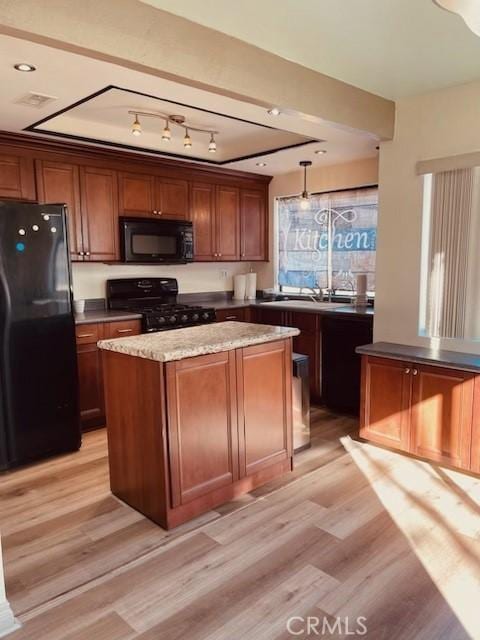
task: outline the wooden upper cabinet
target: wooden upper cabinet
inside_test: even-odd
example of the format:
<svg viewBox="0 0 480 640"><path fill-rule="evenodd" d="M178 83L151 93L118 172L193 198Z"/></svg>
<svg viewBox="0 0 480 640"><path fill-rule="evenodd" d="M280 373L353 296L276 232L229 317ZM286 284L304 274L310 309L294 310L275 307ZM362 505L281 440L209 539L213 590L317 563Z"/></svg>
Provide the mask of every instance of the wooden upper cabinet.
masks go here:
<svg viewBox="0 0 480 640"><path fill-rule="evenodd" d="M254 190L248 190L242 189L240 193L240 216L241 238L241 259L246 261L265 260L267 255L266 248L266 237L267 215L265 199L263 192Z"/></svg>
<svg viewBox="0 0 480 640"><path fill-rule="evenodd" d="M162 218L187 220L189 217L189 184L187 181L170 178L162 178L155 179L156 189L156 200L155 209Z"/></svg>
<svg viewBox="0 0 480 640"><path fill-rule="evenodd" d="M239 446L240 476L249 475L277 463L284 461L292 455L291 426L291 402L292 380L291 340L283 340L267 344L257 345L237 350L237 373L239 432Z"/></svg>
<svg viewBox="0 0 480 640"><path fill-rule="evenodd" d="M0 198L9 198L23 200L36 200L36 195L34 169L33 159L25 156L7 153L0 153Z"/></svg>
<svg viewBox="0 0 480 640"><path fill-rule="evenodd" d="M121 215L127 215L143 217L149 217L154 215L155 207L155 178L150 175L130 173L122 173L119 174L119 206Z"/></svg>
<svg viewBox="0 0 480 640"><path fill-rule="evenodd" d="M191 207L190 218L193 224L194 240L194 252L195 260L202 261L207 261L214 260L215 247L216 243L215 220L215 186L205 183L193 183L191 186L191 195L190 199Z"/></svg>
<svg viewBox="0 0 480 640"><path fill-rule="evenodd" d="M169 444L171 479L172 507L187 503L201 496L231 484L238 479L238 443L235 366L235 351L228 351L170 363L166 364L166 379L170 437Z"/></svg>
<svg viewBox="0 0 480 640"><path fill-rule="evenodd" d="M412 412L412 429L411 452L425 458L463 468L469 468L472 436L472 428L474 393L474 375L461 371L437 367L412 365L413 383Z"/></svg>
<svg viewBox="0 0 480 640"><path fill-rule="evenodd" d="M75 261L83 261L85 256L82 233L82 228L80 194L79 167L72 164L54 162L42 160L37 160L35 164L37 181L38 199L40 203L51 204L66 204L68 221L69 245L71 259Z"/></svg>
<svg viewBox="0 0 480 640"><path fill-rule="evenodd" d="M237 261L240 257L240 204L239 189L235 187L223 186L216 186L216 210L215 214L216 222L216 258L223 261Z"/></svg>
<svg viewBox="0 0 480 640"><path fill-rule="evenodd" d="M116 172L108 169L88 167L80 167L80 174L82 219L85 252L87 260L119 260L118 240L119 236L118 225L118 189Z"/></svg>
<svg viewBox="0 0 480 640"><path fill-rule="evenodd" d="M406 362L380 358L364 357L362 361L362 391L360 436L377 443L406 451L409 451L410 437L411 377L412 365Z"/></svg>

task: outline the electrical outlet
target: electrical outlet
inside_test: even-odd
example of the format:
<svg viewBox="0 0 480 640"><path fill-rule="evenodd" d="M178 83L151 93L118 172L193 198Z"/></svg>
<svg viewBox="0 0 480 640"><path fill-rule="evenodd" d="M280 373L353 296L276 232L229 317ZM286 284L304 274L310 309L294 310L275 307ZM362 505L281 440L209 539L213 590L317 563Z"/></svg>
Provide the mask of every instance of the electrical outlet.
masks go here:
<svg viewBox="0 0 480 640"><path fill-rule="evenodd" d="M221 270L220 273L220 278L223 279L227 279L228 277L228 271L224 270Z"/></svg>

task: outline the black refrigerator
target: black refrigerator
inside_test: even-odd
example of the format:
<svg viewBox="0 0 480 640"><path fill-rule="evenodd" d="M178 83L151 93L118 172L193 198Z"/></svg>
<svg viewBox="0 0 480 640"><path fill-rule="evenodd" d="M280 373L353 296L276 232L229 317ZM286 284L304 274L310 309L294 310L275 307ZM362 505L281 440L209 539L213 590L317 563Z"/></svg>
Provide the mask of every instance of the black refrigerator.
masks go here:
<svg viewBox="0 0 480 640"><path fill-rule="evenodd" d="M62 205L39 205L16 202L0 201L0 471L53 455L78 449L81 443L81 435L78 406L75 331L72 303L72 292L66 221L66 208Z"/></svg>

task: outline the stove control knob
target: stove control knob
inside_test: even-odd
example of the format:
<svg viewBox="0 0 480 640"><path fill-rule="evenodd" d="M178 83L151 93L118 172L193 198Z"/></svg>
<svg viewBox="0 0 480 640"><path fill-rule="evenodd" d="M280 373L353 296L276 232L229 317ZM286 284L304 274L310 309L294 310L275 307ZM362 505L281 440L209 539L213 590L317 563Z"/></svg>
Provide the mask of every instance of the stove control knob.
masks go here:
<svg viewBox="0 0 480 640"><path fill-rule="evenodd" d="M159 317L157 321L158 321L158 324L165 324L166 320L165 317L161 316L162 317Z"/></svg>
<svg viewBox="0 0 480 640"><path fill-rule="evenodd" d="M184 313L181 317L181 321L183 322L187 322L188 320L188 316L185 314Z"/></svg>
<svg viewBox="0 0 480 640"><path fill-rule="evenodd" d="M207 320L208 320L210 316L208 312L204 312L203 314L202 312L202 319Z"/></svg>
<svg viewBox="0 0 480 640"><path fill-rule="evenodd" d="M177 319L175 315L173 315L169 318L169 322L173 324L174 323L178 320Z"/></svg>
<svg viewBox="0 0 480 640"><path fill-rule="evenodd" d="M192 320L194 321L198 321L199 319L199 315L198 313L194 313L192 316Z"/></svg>

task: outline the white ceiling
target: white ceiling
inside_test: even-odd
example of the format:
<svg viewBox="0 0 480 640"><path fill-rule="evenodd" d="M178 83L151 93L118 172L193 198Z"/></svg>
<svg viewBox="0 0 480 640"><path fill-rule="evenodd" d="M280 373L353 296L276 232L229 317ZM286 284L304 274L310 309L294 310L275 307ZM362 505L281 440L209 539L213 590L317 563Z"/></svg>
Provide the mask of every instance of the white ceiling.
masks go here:
<svg viewBox="0 0 480 640"><path fill-rule="evenodd" d="M183 85L97 60L30 42L1 35L0 43L0 128L7 131L21 132L31 125L111 85L189 105L283 130L282 137L287 140L297 140L305 137L326 141L255 158L227 164L227 167L271 175L289 172L296 168L300 160L311 159L315 165L330 165L376 155L376 139L368 135L338 128L319 120L293 113L272 117L261 107ZM142 121L144 132L140 137L131 136L130 129L132 120L126 111L144 106L158 110L158 102L146 104L141 97L132 94L130 99L125 94L109 102L105 93L105 101L87 103L41 126L71 134L124 144L143 145L145 153L162 151L165 147L154 128L156 120ZM258 132L265 136L266 149L272 143L271 130L253 126L240 132L238 122L219 117L216 122L211 116L197 111L188 114L198 119L198 124L214 125L222 132L218 138L218 157L222 157L222 137L231 148L258 151ZM54 96L55 100L39 108L19 104L18 100L31 91ZM19 62L30 62L38 68L34 73L22 73L14 70L13 65ZM178 107L171 111L187 116L188 108ZM203 140L192 133L193 145L204 145ZM324 148L329 152L322 156L315 155L314 150ZM256 167L261 159L267 163L267 167ZM253 139L247 140L253 131Z"/></svg>
<svg viewBox="0 0 480 640"><path fill-rule="evenodd" d="M149 4L236 37L290 60L390 99L395 99L473 80L480 77L480 39L471 32L460 17L441 9L430 0L240 0L142 0Z"/></svg>

